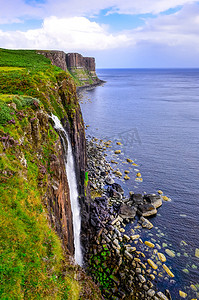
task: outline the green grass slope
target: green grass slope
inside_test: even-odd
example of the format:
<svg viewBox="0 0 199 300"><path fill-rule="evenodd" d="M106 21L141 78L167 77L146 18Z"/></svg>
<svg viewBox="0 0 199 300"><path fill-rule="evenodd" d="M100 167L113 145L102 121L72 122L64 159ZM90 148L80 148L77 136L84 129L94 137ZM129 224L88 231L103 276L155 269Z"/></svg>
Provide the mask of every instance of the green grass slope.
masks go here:
<svg viewBox="0 0 199 300"><path fill-rule="evenodd" d="M55 144L59 139L58 135L48 121L44 123L48 114L53 113L60 118L66 115L71 117L78 104L75 100L75 86L69 75L51 64L49 60L33 51L11 50L0 49L0 196L0 299L101 299L98 290L82 271L68 262L60 240L54 230L49 226L47 213L45 207L45 194L48 177L51 175L49 167L50 155L56 154ZM33 129L38 127L38 115L43 115L38 136L34 134ZM82 274L77 280L78 274Z"/></svg>

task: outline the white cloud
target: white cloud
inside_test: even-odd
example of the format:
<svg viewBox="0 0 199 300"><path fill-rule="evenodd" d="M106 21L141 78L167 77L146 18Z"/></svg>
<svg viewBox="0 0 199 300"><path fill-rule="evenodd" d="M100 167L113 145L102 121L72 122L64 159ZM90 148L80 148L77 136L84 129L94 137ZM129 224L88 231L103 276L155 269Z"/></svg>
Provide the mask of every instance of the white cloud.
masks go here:
<svg viewBox="0 0 199 300"><path fill-rule="evenodd" d="M195 47L195 50L199 50L199 42L198 38L199 32L199 6L195 5L186 5L182 10L172 15L166 15L157 17L159 18L147 20L145 26L139 29L129 32L130 35L133 35L136 42L140 43L161 44L173 47L176 46L180 46L189 48L191 47Z"/></svg>
<svg viewBox="0 0 199 300"><path fill-rule="evenodd" d="M83 17L63 18L60 19L56 17L50 17L45 19L42 28L33 30L29 30L25 32L20 31L12 32L4 32L0 31L0 41L1 47L8 48L49 49L59 49L67 51L101 50L110 49L119 47L123 47L130 42L129 38L124 34L120 34L114 35L107 32L104 27Z"/></svg>
<svg viewBox="0 0 199 300"><path fill-rule="evenodd" d="M0 0L0 24L4 22L5 23L15 22L16 19L29 18L46 18L54 15L60 18L79 16L89 17L94 14L98 14L102 9L109 9L109 13L116 12L122 14L141 14L150 13L157 14L159 13L175 7L198 2L198 0L133 0L135 1L129 0L122 1L120 0L102 0L98 1L88 0L48 0L41 2L34 2L34 6L25 2L25 0Z"/></svg>

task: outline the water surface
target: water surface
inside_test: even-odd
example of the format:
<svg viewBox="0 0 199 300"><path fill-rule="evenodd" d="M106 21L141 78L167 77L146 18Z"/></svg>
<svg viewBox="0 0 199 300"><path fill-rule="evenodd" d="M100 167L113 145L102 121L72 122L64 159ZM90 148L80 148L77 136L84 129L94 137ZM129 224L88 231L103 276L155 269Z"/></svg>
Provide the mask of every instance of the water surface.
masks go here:
<svg viewBox="0 0 199 300"><path fill-rule="evenodd" d="M158 215L151 219L154 227L151 231L144 231L144 239L152 239L161 245L163 254L166 247L175 251L176 256L173 258L167 257L167 264L175 275L174 281L170 279L163 284L160 277L159 284L162 289L169 287L174 299L179 299L179 289L188 293L187 299L196 298L197 294L190 288L190 284L199 285L199 259L195 257L195 249L199 247L199 133L199 69L154 70L146 69L101 69L96 71L100 79L107 81L104 85L85 92L83 96L82 112L85 123L90 125L87 131L87 135L92 135L100 138L113 140L113 147L109 152L114 158L113 151L120 148L122 152L119 167L122 171L129 169L130 180L123 184L127 195L129 191L155 193L161 188L165 195L171 198L172 202L164 202L162 207L158 211ZM137 163L138 167L122 163L127 157L132 159ZM135 181L137 169L141 172L143 180L142 184ZM121 141L123 146L116 145L116 141ZM162 247L163 242L165 247Z"/></svg>

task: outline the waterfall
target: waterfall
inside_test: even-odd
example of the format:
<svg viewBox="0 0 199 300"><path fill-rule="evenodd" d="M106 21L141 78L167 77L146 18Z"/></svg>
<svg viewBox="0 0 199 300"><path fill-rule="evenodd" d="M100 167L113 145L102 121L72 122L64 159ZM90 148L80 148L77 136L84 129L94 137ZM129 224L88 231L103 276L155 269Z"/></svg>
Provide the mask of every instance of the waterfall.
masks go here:
<svg viewBox="0 0 199 300"><path fill-rule="evenodd" d="M68 181L70 194L71 207L73 219L74 242L75 250L75 255L74 255L76 263L77 263L81 266L83 261L81 248L80 237L81 224L80 209L79 204L78 193L76 177L74 160L72 151L72 147L68 135L62 125L60 121L56 116L52 115L52 118L54 122L54 127L58 132L62 141L66 157L65 158L65 163L66 173ZM66 144L66 140L67 142L67 147Z"/></svg>

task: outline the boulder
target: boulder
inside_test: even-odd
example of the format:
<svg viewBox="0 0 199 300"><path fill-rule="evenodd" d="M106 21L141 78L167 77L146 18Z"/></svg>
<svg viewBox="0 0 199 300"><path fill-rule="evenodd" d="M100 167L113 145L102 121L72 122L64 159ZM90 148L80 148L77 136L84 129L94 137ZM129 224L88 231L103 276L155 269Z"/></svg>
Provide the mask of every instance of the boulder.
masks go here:
<svg viewBox="0 0 199 300"><path fill-rule="evenodd" d="M110 186L107 188L107 190L108 196L112 198L121 199L122 199L122 195Z"/></svg>
<svg viewBox="0 0 199 300"><path fill-rule="evenodd" d="M124 191L121 186L117 183L113 183L112 186L113 190L114 189L121 194L124 194Z"/></svg>
<svg viewBox="0 0 199 300"><path fill-rule="evenodd" d="M121 204L120 210L119 212L120 216L124 219L129 218L127 219L132 219L136 216L137 208L133 207L131 207L125 204Z"/></svg>
<svg viewBox="0 0 199 300"><path fill-rule="evenodd" d="M160 196L161 195L151 194L147 194L149 195L145 195L144 198L147 202L151 204L156 208L160 207L162 204L162 200Z"/></svg>
<svg viewBox="0 0 199 300"><path fill-rule="evenodd" d="M155 207L151 204L142 204L144 205L140 205L139 204L138 209L137 211L138 215L145 217L151 216L157 214L157 211Z"/></svg>
<svg viewBox="0 0 199 300"><path fill-rule="evenodd" d="M133 194L130 196L130 200L132 200L136 206L140 205L144 203L144 200L142 194Z"/></svg>
<svg viewBox="0 0 199 300"><path fill-rule="evenodd" d="M114 180L109 176L108 175L105 179L106 184L110 185L114 184Z"/></svg>

